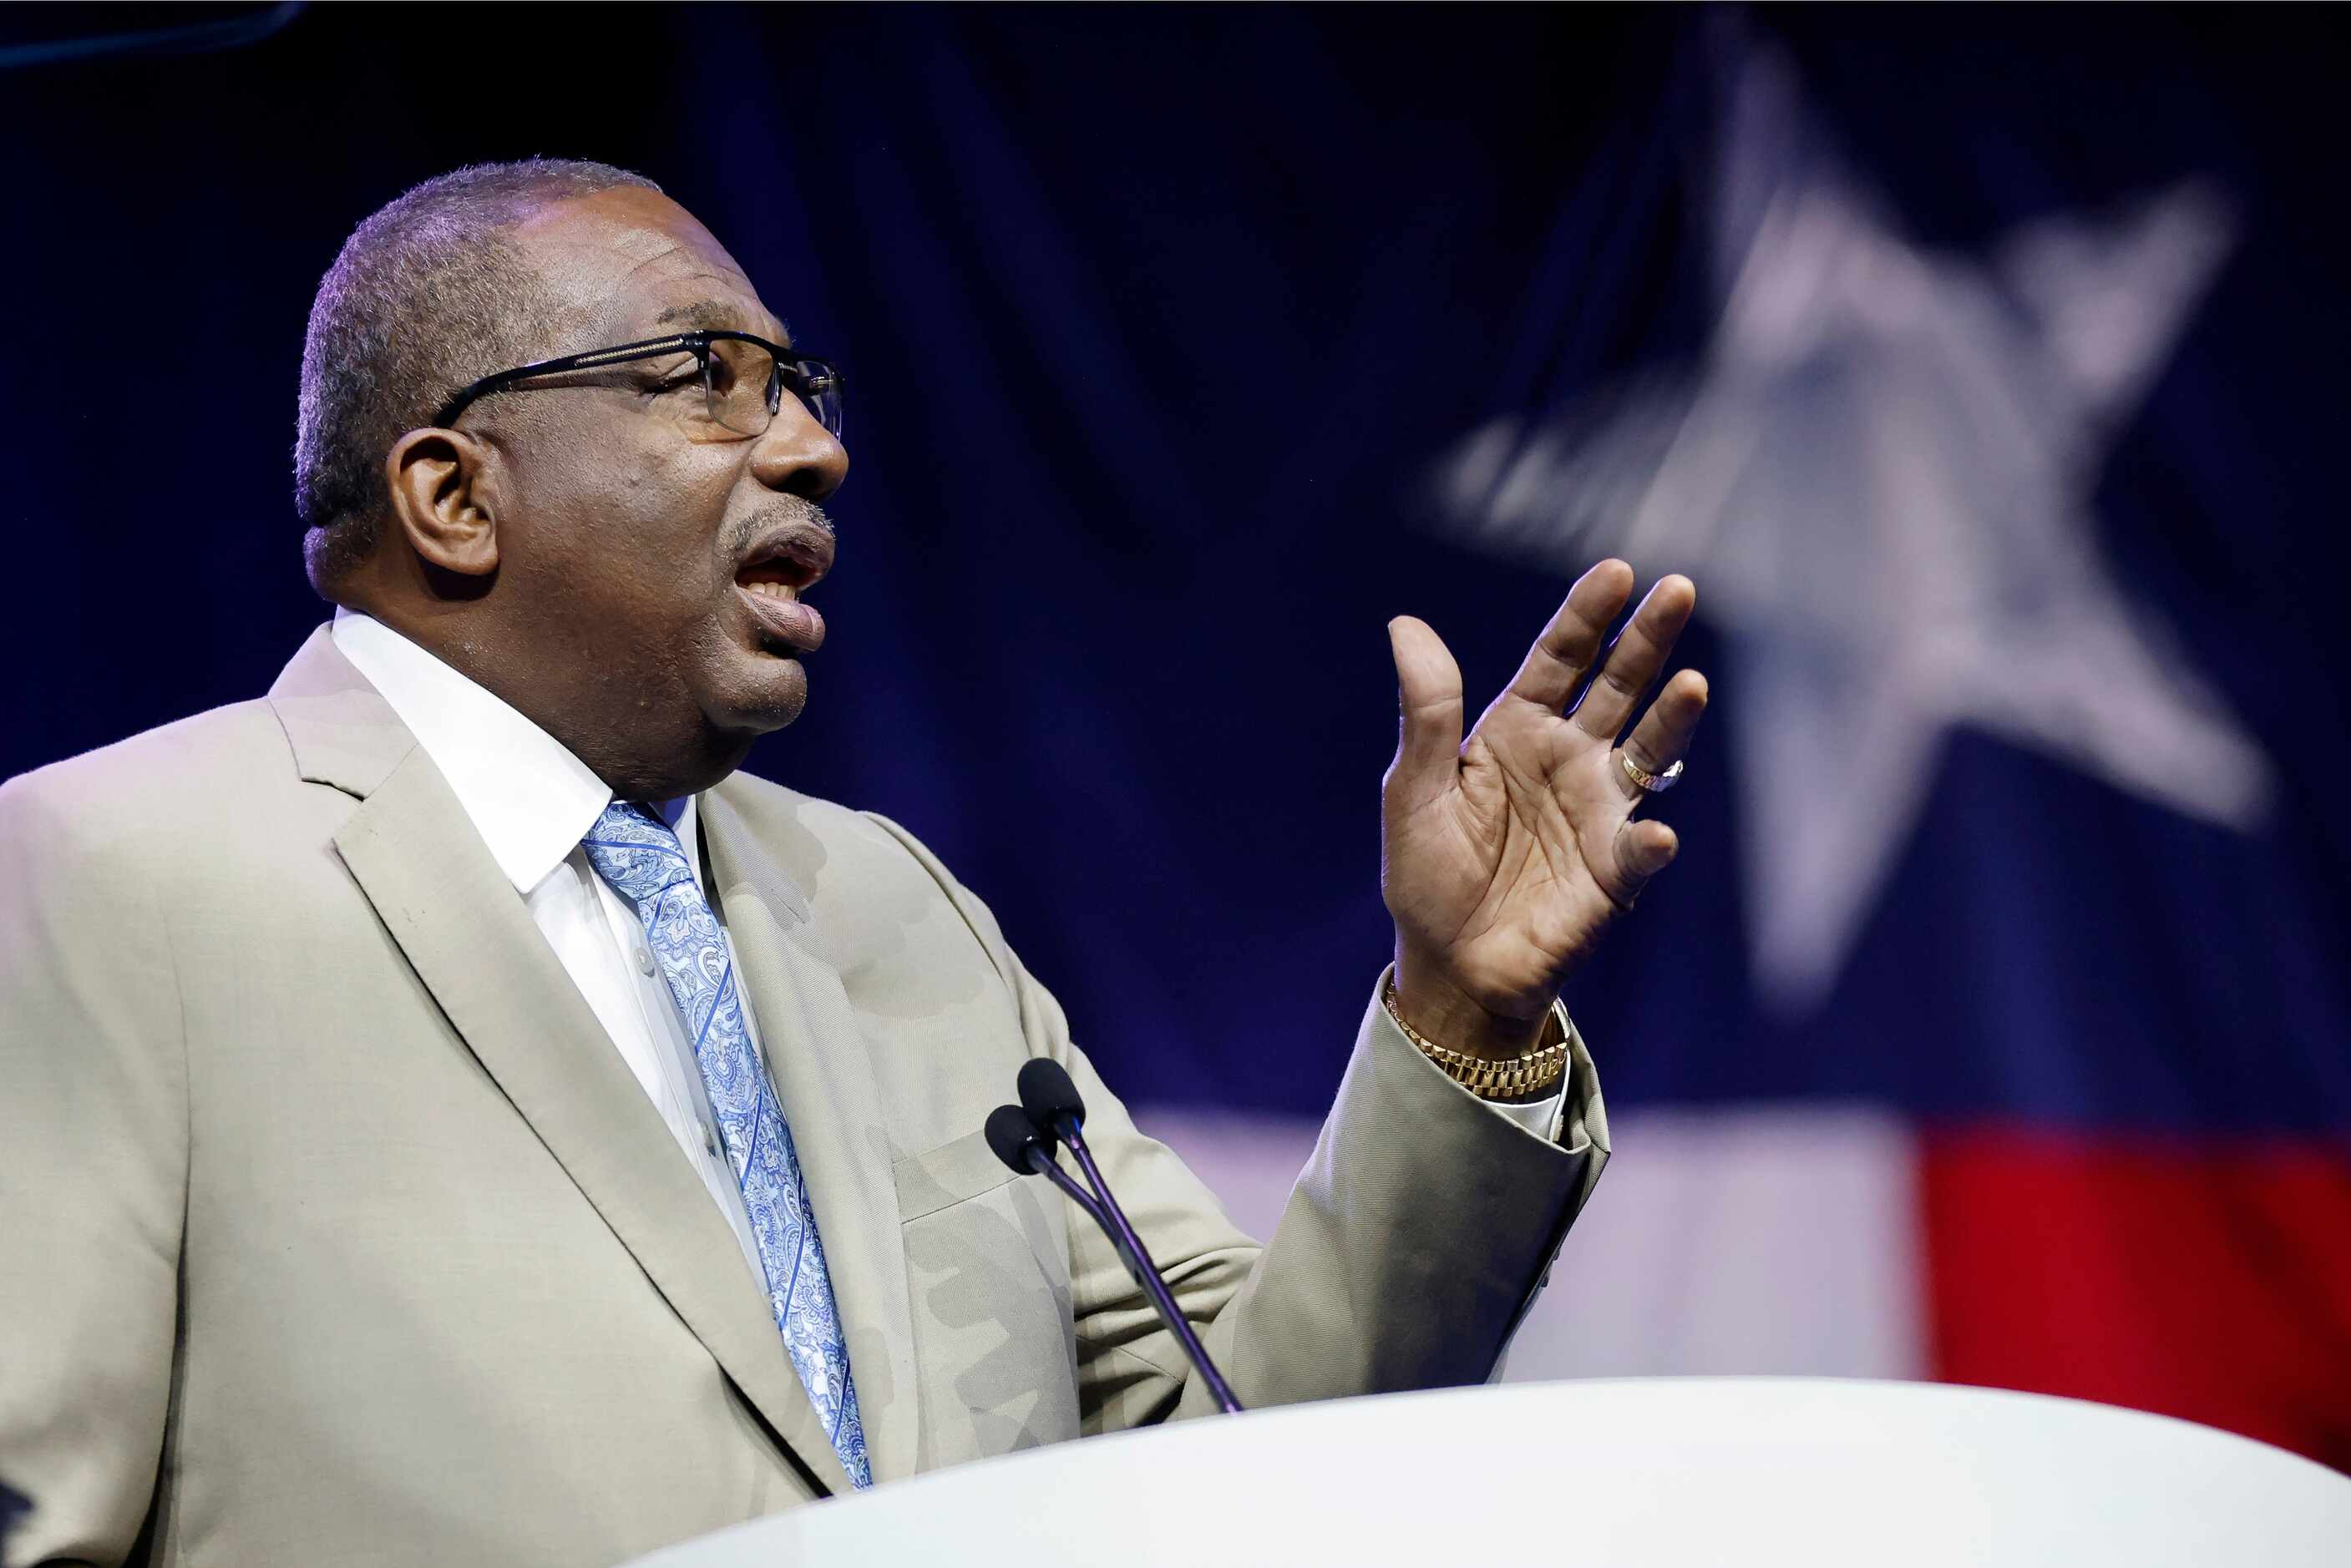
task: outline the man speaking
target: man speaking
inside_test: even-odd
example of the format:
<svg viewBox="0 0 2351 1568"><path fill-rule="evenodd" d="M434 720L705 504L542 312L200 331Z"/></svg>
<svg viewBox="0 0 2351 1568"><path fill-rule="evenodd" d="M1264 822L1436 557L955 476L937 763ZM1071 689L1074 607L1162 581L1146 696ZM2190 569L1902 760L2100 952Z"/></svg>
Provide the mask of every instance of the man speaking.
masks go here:
<svg viewBox="0 0 2351 1568"><path fill-rule="evenodd" d="M1693 606L1688 582L1664 578L1606 648L1633 574L1606 561L1581 580L1465 742L1459 671L1433 630L1407 618L1390 625L1404 722L1384 795L1383 887L1396 932L1319 1146L1270 1242L1253 1243L1167 1149L1137 1133L987 911L903 826L736 773L754 741L800 712L836 541L820 505L844 480L841 371L801 351L713 235L643 179L599 164L547 161L466 169L412 190L355 231L317 293L304 357L295 479L311 582L338 608L263 696L13 780L0 793L0 1481L30 1500L8 1560L205 1563L601 1563L770 1511L951 1463L1214 1407L1111 1245L1044 1183L1014 1177L979 1131L1032 1056L1065 1065L1092 1110L1085 1132L1176 1297L1242 1401L1254 1406L1486 1378L1607 1156L1597 1082L1555 993L1677 842L1633 808L1677 774L1706 688L1677 675L1617 747ZM1431 1480L1476 1474L1475 1439L1431 1449Z"/></svg>

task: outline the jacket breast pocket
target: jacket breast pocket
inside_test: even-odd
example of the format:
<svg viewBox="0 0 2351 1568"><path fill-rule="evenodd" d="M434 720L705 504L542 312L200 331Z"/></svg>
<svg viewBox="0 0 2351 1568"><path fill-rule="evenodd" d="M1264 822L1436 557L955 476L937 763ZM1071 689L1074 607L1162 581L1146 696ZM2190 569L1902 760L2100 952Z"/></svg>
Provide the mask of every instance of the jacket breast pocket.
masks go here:
<svg viewBox="0 0 2351 1568"><path fill-rule="evenodd" d="M894 1162L893 1172L899 1207L916 1346L918 1395L923 1413L919 1462L925 1469L1029 1448L1078 1435L1077 1373L1072 1335L1064 1199L1041 1179L1016 1177L989 1149L983 1135L975 1134Z"/></svg>

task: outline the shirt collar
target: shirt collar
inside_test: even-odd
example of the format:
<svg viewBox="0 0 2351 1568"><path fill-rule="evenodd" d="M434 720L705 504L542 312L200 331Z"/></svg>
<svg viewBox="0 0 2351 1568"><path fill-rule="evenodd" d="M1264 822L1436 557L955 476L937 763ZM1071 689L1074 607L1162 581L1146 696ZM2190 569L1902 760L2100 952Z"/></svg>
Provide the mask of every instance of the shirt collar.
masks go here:
<svg viewBox="0 0 2351 1568"><path fill-rule="evenodd" d="M517 891L526 895L562 863L612 800L612 791L580 759L521 712L396 630L368 615L338 608L330 634L337 649L383 697L445 779L497 864ZM695 800L690 795L654 807L677 835L700 879Z"/></svg>

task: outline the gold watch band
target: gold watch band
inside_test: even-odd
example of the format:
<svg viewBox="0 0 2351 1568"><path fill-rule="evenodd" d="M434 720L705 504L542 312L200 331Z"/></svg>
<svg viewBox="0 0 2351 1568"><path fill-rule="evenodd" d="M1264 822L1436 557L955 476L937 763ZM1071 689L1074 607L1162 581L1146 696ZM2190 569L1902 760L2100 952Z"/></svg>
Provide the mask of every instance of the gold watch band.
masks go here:
<svg viewBox="0 0 2351 1568"><path fill-rule="evenodd" d="M1396 1004L1395 981L1391 974L1384 988L1383 1002L1392 1020L1418 1050L1450 1077L1481 1098L1491 1100L1522 1099L1553 1088L1566 1074L1571 1056L1565 1026L1560 1022L1558 1004L1552 1004L1551 1027L1555 1027L1560 1037L1552 1044L1534 1048L1514 1059L1496 1061L1450 1050L1422 1036L1405 1021Z"/></svg>

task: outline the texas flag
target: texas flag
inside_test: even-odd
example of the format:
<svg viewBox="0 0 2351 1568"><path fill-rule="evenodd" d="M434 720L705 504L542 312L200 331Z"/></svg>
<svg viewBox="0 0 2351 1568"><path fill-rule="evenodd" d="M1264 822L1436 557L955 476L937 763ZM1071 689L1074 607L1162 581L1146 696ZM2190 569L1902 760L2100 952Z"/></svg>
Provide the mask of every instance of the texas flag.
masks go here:
<svg viewBox="0 0 2351 1568"><path fill-rule="evenodd" d="M2231 414L2248 220L2226 180L2193 167L2110 181L2074 202L1986 160L1967 203L2016 210L1961 240L1917 232L1937 193L1893 192L1855 137L1831 125L1790 57L1735 28L1710 41L1708 133L1683 148L1682 212L1598 178L1568 202L1521 315L1525 376L1431 472L1433 531L1565 581L1608 554L1697 580L1717 714L1670 812L1694 848L1625 931L1640 1000L1578 1014L1601 1062L1618 1153L1508 1363L1510 1377L1765 1373L1947 1379L2082 1397L2213 1423L2351 1469L2351 1011L2323 816L2244 704L2340 714L2342 701L2230 623L2220 557L2232 540L2278 537L2262 450ZM1304 1120L1145 1106L1139 1118L1196 1162L1246 1224L1270 1228L1314 1133ZM1702 323L1612 376L1592 374L1593 319L1648 283ZM1921 109L1910 140L1971 134Z"/></svg>

